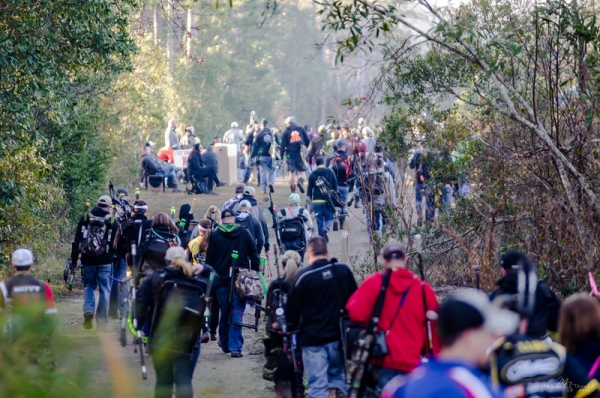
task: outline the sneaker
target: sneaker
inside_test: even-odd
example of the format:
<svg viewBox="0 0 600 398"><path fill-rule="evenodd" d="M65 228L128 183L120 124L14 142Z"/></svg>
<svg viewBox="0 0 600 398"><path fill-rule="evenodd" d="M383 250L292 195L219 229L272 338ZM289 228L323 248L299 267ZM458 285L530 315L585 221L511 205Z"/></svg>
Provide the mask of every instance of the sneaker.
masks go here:
<svg viewBox="0 0 600 398"><path fill-rule="evenodd" d="M174 189L173 187L173 192L176 193L180 193L185 191L177 187L175 187Z"/></svg>
<svg viewBox="0 0 600 398"><path fill-rule="evenodd" d="M218 187L220 187L225 185L227 184L223 181L221 181L215 185Z"/></svg>
<svg viewBox="0 0 600 398"><path fill-rule="evenodd" d="M211 190L207 192L207 194L212 195L219 195L216 191L212 190Z"/></svg>
<svg viewBox="0 0 600 398"><path fill-rule="evenodd" d="M210 340L210 335L208 331L204 332L201 338L201 343L208 343Z"/></svg>
<svg viewBox="0 0 600 398"><path fill-rule="evenodd" d="M230 350L228 349L226 349L222 347L220 339L218 339L217 342L218 346L222 349L223 353L230 353Z"/></svg>
<svg viewBox="0 0 600 398"><path fill-rule="evenodd" d="M305 192L305 190L303 186L303 181L304 180L300 179L298 181L298 188L303 195Z"/></svg>
<svg viewBox="0 0 600 398"><path fill-rule="evenodd" d="M232 352L231 355L232 358L239 358L243 357L243 354L239 352Z"/></svg>
<svg viewBox="0 0 600 398"><path fill-rule="evenodd" d="M90 329L93 327L93 323L92 321L94 316L93 313L92 313L89 312L84 314L84 321L83 325L85 329Z"/></svg>
<svg viewBox="0 0 600 398"><path fill-rule="evenodd" d="M354 208L359 209L357 208L361 208L361 206L358 200L357 199L354 203Z"/></svg>
<svg viewBox="0 0 600 398"><path fill-rule="evenodd" d="M295 184L291 184L290 187L291 192L294 193L296 192L296 186Z"/></svg>
<svg viewBox="0 0 600 398"><path fill-rule="evenodd" d="M327 241L325 242L329 243L328 232L326 228L323 228L322 231L322 237Z"/></svg>
<svg viewBox="0 0 600 398"><path fill-rule="evenodd" d="M354 196L353 195L349 198L351 199L346 203L347 207L350 207L352 204L354 200Z"/></svg>
<svg viewBox="0 0 600 398"><path fill-rule="evenodd" d="M338 220L334 220L333 223L332 230L334 231L338 231L339 229L339 222Z"/></svg>
<svg viewBox="0 0 600 398"><path fill-rule="evenodd" d="M210 333L210 340L213 341L217 341L217 334L215 333Z"/></svg>

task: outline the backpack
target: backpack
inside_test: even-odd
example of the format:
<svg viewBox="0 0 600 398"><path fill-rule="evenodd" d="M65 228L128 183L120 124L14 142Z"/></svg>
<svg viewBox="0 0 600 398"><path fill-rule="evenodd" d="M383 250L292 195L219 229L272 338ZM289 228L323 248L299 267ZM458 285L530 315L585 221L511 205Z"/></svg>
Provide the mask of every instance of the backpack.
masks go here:
<svg viewBox="0 0 600 398"><path fill-rule="evenodd" d="M191 356L205 323L204 312L206 308L206 293L208 283L207 279L198 277L192 278L169 267L161 275L159 288L154 307L150 331L152 351L168 351Z"/></svg>
<svg viewBox="0 0 600 398"><path fill-rule="evenodd" d="M109 220L105 217L99 217L89 213L87 216L87 222L82 225L82 239L79 246L79 249L82 254L92 257L98 257L108 253L112 234L112 216Z"/></svg>
<svg viewBox="0 0 600 398"><path fill-rule="evenodd" d="M190 241L193 230L198 226L198 220L188 220L190 221L181 220L178 229L178 237L180 238L181 246L187 248Z"/></svg>
<svg viewBox="0 0 600 398"><path fill-rule="evenodd" d="M302 208L298 215L294 215L289 208L280 210L283 216L285 216L286 209L287 209L294 218L290 219L286 219L279 222L278 225L281 240L285 242L293 242L299 239L305 239L305 232L304 223L299 216L302 215Z"/></svg>
<svg viewBox="0 0 600 398"><path fill-rule="evenodd" d="M258 272L247 268L239 268L234 284L235 289L237 293L242 299L246 298L260 301L264 298L265 292L265 288Z"/></svg>
<svg viewBox="0 0 600 398"><path fill-rule="evenodd" d="M330 167L334 172L337 176L339 170L345 170L345 179L348 180L352 172L350 161L350 156L344 157L337 153L336 153L334 157L332 162L330 163Z"/></svg>
<svg viewBox="0 0 600 398"><path fill-rule="evenodd" d="M379 196L384 194L385 192L384 179L382 173L378 172L374 174L367 174L364 180L364 185L363 190L364 190L368 200L370 201L372 196Z"/></svg>
<svg viewBox="0 0 600 398"><path fill-rule="evenodd" d="M162 270L165 266L164 258L168 249L173 246L181 246L181 242L179 236L171 233L151 229L146 232L145 239L140 246L141 264L147 263L152 270Z"/></svg>
<svg viewBox="0 0 600 398"><path fill-rule="evenodd" d="M10 315L5 326L5 332L12 335L9 337L16 339L21 333L22 327L35 325L36 329L40 327L46 307L45 285L41 282L31 275L18 275L0 283L0 293L6 306L6 311Z"/></svg>

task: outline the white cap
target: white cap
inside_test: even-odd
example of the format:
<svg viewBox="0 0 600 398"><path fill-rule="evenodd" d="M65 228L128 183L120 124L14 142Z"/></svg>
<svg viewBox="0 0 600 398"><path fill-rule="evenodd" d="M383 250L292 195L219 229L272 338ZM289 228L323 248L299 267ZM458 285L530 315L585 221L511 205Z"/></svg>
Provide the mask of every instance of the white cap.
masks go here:
<svg viewBox="0 0 600 398"><path fill-rule="evenodd" d="M13 266L20 267L31 266L34 262L34 257L32 251L28 249L22 248L18 248L12 255L12 262Z"/></svg>
<svg viewBox="0 0 600 398"><path fill-rule="evenodd" d="M248 200L242 200L240 203L239 209L242 210L250 210L252 206Z"/></svg>
<svg viewBox="0 0 600 398"><path fill-rule="evenodd" d="M238 128L238 123L236 122L232 122L231 124L231 128Z"/></svg>

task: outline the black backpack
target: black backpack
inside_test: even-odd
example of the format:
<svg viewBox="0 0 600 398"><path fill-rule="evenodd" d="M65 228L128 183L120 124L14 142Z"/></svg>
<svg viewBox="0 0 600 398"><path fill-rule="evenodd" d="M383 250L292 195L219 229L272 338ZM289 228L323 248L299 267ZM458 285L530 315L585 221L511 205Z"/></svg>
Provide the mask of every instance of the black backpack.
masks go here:
<svg viewBox="0 0 600 398"><path fill-rule="evenodd" d="M187 248L190 241L193 230L198 226L198 220L188 220L190 221L181 220L178 229L178 235L180 239L182 247Z"/></svg>
<svg viewBox="0 0 600 398"><path fill-rule="evenodd" d="M178 235L153 229L149 229L146 233L145 239L140 246L140 251L141 261L139 262L140 266L144 264L144 262L148 263L151 269L156 270L162 270L165 266L164 258L168 249L173 246L181 246L181 242Z"/></svg>
<svg viewBox="0 0 600 398"><path fill-rule="evenodd" d="M199 277L191 278L180 272L167 267L160 277L160 285L154 307L150 331L152 351L168 351L186 355L190 357L199 338L205 322L204 312L206 308L206 299L205 294L207 290L208 279Z"/></svg>
<svg viewBox="0 0 600 398"><path fill-rule="evenodd" d="M112 229L111 218L101 217L89 213L86 217L85 222L82 227L82 238L79 245L80 252L84 255L92 257L98 257L108 253L112 235Z"/></svg>
<svg viewBox="0 0 600 398"><path fill-rule="evenodd" d="M300 217L304 211L301 208L299 214L295 215L295 217L291 219L286 219L279 222L278 225L281 240L284 242L293 242L299 239L304 240L305 236L305 232L304 223ZM283 216L285 216L287 208L281 210Z"/></svg>

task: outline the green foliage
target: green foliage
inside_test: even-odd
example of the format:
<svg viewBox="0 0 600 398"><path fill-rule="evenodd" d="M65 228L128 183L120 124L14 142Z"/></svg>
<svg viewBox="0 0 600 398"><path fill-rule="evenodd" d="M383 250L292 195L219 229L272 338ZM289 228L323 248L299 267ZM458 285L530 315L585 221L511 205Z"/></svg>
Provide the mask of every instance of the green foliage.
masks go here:
<svg viewBox="0 0 600 398"><path fill-rule="evenodd" d="M133 0L90 0L83 5L78 3L21 1L9 0L3 4L0 16L0 28L5 34L0 41L0 68L2 75L0 82L0 196L0 242L4 259L18 244L38 249L39 254L57 241L66 226L65 219L74 217L80 200L97 192L98 184L103 183L105 174L106 146L101 123L109 123L99 99L102 95L110 92L115 76L129 67L129 59L135 48L130 38L128 18L137 3Z"/></svg>

